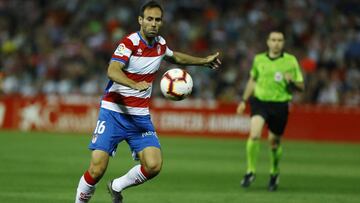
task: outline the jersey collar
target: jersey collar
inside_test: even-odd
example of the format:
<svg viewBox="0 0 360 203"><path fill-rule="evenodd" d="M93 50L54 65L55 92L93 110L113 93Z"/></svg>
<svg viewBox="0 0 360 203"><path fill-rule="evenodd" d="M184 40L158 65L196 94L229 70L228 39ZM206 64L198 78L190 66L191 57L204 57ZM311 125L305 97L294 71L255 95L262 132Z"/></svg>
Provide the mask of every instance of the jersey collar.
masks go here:
<svg viewBox="0 0 360 203"><path fill-rule="evenodd" d="M144 39L140 33L140 31L137 32L137 33L141 41L149 48L153 48L155 44L159 41L159 37L157 36L155 37L153 43L152 44L148 44L146 40Z"/></svg>
<svg viewBox="0 0 360 203"><path fill-rule="evenodd" d="M269 52L266 53L266 55L269 59L273 61L283 57L284 55L284 51L282 51L280 55L277 57L273 58L269 56Z"/></svg>

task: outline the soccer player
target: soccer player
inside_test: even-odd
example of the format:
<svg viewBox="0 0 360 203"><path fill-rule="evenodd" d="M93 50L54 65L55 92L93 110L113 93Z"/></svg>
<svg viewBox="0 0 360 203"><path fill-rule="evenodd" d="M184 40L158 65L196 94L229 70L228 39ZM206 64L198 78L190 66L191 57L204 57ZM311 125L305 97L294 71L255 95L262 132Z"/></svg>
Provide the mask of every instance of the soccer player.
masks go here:
<svg viewBox="0 0 360 203"><path fill-rule="evenodd" d="M269 191L276 191L279 179L279 163L282 153L281 140L288 118L288 103L292 98L292 92L296 90L303 91L304 87L303 77L297 60L294 55L284 52L284 33L277 31L273 31L269 33L267 40L268 52L257 54L254 59L250 75L240 102L237 108L237 113L242 114L245 110L247 101L250 99L251 115L250 133L246 145L247 170L241 182L242 187L249 187L255 179L256 171L256 163L260 147L260 139L265 123L268 127L268 138L270 143L271 149L270 155L271 159L270 174L270 179L268 187Z"/></svg>
<svg viewBox="0 0 360 203"><path fill-rule="evenodd" d="M163 22L163 9L160 4L154 1L150 1L142 6L138 20L140 27L140 31L132 33L123 38L114 52L109 63L107 74L110 80L103 95L98 120L88 149L92 150L90 165L81 178L78 184L75 203L89 202L95 190L96 185L100 180L104 174L108 165L109 157L114 156L118 145L121 141L126 141L130 147L134 159L141 162L130 169L127 173L120 177L112 180L108 183L108 189L114 203L121 203L123 198L121 192L125 189L129 187L141 184L153 178L160 172L163 163L160 144L149 114L149 102L152 88L152 84L163 58L173 63L185 65L193 65L206 66L216 70L222 64L218 58L219 52L203 58L191 56L183 53L172 51L167 45L165 39L158 34L160 28Z"/></svg>

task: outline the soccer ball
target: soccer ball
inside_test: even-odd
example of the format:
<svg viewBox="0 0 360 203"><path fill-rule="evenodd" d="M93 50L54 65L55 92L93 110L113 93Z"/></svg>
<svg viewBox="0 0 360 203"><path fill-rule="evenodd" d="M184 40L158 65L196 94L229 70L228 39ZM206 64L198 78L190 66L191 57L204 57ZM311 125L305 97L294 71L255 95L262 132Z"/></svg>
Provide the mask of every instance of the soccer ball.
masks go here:
<svg viewBox="0 0 360 203"><path fill-rule="evenodd" d="M191 94L193 86L193 81L190 75L185 70L177 68L173 68L175 69L171 69L164 73L161 79L160 84L161 91L164 96L169 99L177 101L185 99L185 98Z"/></svg>

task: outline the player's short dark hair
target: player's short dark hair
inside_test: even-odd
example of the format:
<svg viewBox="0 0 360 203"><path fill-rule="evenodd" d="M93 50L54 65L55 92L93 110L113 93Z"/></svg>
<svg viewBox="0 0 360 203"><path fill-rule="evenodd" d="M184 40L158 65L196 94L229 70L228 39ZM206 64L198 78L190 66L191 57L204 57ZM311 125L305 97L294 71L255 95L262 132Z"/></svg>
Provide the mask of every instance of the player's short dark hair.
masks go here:
<svg viewBox="0 0 360 203"><path fill-rule="evenodd" d="M267 39L269 39L271 33L281 33L283 36L285 40L285 32L280 29L273 29L272 31L271 29L269 33L268 31Z"/></svg>
<svg viewBox="0 0 360 203"><path fill-rule="evenodd" d="M140 15L142 17L144 17L144 11L149 8L158 8L160 9L162 14L163 14L163 9L161 5L161 4L156 1L152 0L145 2L141 7L139 16Z"/></svg>

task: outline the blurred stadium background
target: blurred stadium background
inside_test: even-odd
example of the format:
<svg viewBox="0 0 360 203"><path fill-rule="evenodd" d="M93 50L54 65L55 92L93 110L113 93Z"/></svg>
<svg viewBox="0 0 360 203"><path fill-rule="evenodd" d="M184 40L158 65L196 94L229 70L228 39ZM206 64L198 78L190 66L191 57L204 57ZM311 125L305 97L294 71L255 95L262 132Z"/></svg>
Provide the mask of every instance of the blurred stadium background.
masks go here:
<svg viewBox="0 0 360 203"><path fill-rule="evenodd" d="M307 92L295 98L294 102L359 106L360 102L359 90L360 72L360 21L359 17L360 6L357 0L331 0L279 0L275 1L251 0L234 1L230 0L185 0L181 1L169 0L163 2L165 10L163 33L172 49L202 55L218 50L221 51L224 64L220 72L190 70L195 80L194 98L229 100L237 99L245 84L254 53L265 50L265 37L272 28L280 28L286 32L288 50L297 56L306 76ZM90 94L101 94L106 80L105 72L109 58L116 46L116 42L125 34L138 30L137 18L139 7L142 1L130 0L119 1L115 0L75 0L71 1L63 0L48 1L44 0L9 0L0 0L0 12L1 70L3 74L3 82L2 89L5 94L18 93L26 95L58 93L63 94L73 93Z"/></svg>
<svg viewBox="0 0 360 203"><path fill-rule="evenodd" d="M166 38L170 48L200 56L220 50L223 64L220 71L202 70L185 66L194 79L194 91L190 98L182 102L164 101L159 90L158 81L154 82L153 118L162 138L165 161L164 170L160 177L150 184L128 191L129 202L142 202L147 201L163 203L200 202L360 202L359 188L360 167L360 2L356 0L277 0L273 1L257 0L162 0L165 9L162 35ZM107 80L105 73L108 61L120 38L126 34L138 30L137 17L141 0L0 0L0 202L72 202L79 176L87 166L89 153L86 147L97 116L97 106ZM305 75L306 91L295 95L289 124L285 138L286 146L280 190L277 194L270 194L265 191L267 176L268 159L266 149L262 150L258 182L248 191L239 187L239 182L244 170L244 139L248 131L249 116L238 116L234 115L236 103L244 89L254 54L265 50L265 39L268 32L275 28L284 29L286 36L286 50L296 55ZM122 144L104 179L116 176L133 164L126 146ZM92 202L109 202L103 180ZM172 66L164 62L159 74Z"/></svg>

